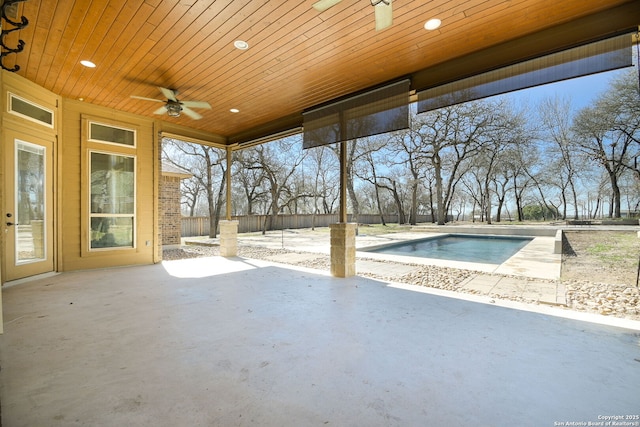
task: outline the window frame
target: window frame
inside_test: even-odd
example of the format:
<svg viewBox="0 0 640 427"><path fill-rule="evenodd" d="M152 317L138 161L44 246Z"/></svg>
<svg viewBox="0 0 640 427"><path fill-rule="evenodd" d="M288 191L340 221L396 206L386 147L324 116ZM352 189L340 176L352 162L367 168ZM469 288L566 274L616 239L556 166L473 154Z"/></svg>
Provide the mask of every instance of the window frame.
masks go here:
<svg viewBox="0 0 640 427"><path fill-rule="evenodd" d="M20 96L10 91L7 91L7 111L11 114L29 121L46 127L50 129L55 129L55 111L51 109L45 107L37 103ZM24 114L20 112L13 109L13 99L17 99L23 102L31 105L37 108L47 112L51 114L51 123L39 120L33 117Z"/></svg>
<svg viewBox="0 0 640 427"><path fill-rule="evenodd" d="M103 122L98 120L87 119L87 142L103 144L112 145L118 147L124 147L132 149L137 149L137 130L135 129ZM110 141L100 139L96 139L92 138L92 124L94 124L105 127L117 129L124 131L128 131L133 133L133 145L131 145Z"/></svg>
<svg viewBox="0 0 640 427"><path fill-rule="evenodd" d="M134 154L115 152L89 148L87 151L87 207L87 231L86 235L87 251L91 253L118 250L133 250L137 249L137 172L137 156ZM91 176L92 172L92 153L133 159L133 206L131 214L97 213L92 213L92 192L91 194L92 182ZM95 218L131 218L132 222L132 244L128 246L93 247L92 242L92 220Z"/></svg>

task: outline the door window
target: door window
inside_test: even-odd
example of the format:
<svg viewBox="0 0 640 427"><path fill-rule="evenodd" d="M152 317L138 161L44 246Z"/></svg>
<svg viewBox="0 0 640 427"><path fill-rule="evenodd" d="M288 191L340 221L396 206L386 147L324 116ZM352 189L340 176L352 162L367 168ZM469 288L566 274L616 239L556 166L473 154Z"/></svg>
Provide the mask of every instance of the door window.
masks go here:
<svg viewBox="0 0 640 427"><path fill-rule="evenodd" d="M15 232L16 264L20 264L47 259L46 248L46 217L45 185L46 173L46 148L16 139L15 192Z"/></svg>

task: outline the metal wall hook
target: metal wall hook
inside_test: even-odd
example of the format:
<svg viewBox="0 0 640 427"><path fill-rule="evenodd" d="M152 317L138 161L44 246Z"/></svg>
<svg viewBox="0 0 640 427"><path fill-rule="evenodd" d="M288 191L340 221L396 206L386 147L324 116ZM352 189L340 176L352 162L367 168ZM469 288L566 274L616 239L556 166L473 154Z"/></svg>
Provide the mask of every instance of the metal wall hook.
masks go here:
<svg viewBox="0 0 640 427"><path fill-rule="evenodd" d="M0 36L0 44L2 47L6 52L3 52L3 56L10 53L18 53L20 52L24 49L25 43L22 39L18 41L18 46L15 48L11 48L7 46L4 44L4 40Z"/></svg>
<svg viewBox="0 0 640 427"><path fill-rule="evenodd" d="M1 49L0 54L0 66L4 69L13 72L17 72L20 68L18 64L11 68L4 65L4 58L10 54L16 54L23 51L25 44L24 40L19 39L16 47L10 47L5 42L5 36L15 31L21 30L27 26L29 22L27 18L23 16L21 17L19 22L14 21L7 16L7 9L20 2L27 1L25 0L5 0L2 4L2 8L0 26L2 30L0 34L0 45ZM3 28L5 23L12 25L15 28L7 29Z"/></svg>

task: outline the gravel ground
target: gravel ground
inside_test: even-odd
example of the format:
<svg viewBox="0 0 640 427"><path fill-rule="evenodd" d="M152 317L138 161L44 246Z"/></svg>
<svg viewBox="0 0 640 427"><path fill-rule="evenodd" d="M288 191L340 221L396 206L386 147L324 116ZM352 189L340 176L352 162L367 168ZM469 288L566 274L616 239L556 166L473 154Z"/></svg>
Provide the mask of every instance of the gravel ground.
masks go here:
<svg viewBox="0 0 640 427"><path fill-rule="evenodd" d="M633 285L622 283L602 283L585 280L575 275L571 278L562 280L566 290L567 305L562 308L571 310L587 312L636 320L640 320L640 290ZM478 292L461 289L460 284L469 277L478 274L488 274L452 268L418 265L413 272L399 276L395 275L365 274L361 275L382 280L434 288L452 291L478 294ZM184 246L180 249L167 250L163 251L163 260L171 260L219 255L219 248L215 246ZM237 253L241 257L256 259L264 259L276 255L288 254L297 252L284 249L270 249L261 247L244 245L240 242ZM317 254L318 257L301 262L290 262L290 264L327 271L330 269L329 255ZM514 297L510 298L502 295L490 295L495 298L512 300L521 302L538 304L538 302ZM554 283L547 280L531 279L532 281ZM590 277L587 271L583 271L583 277Z"/></svg>
<svg viewBox="0 0 640 427"><path fill-rule="evenodd" d="M640 253L640 239L637 231L583 230L581 231L566 231L562 262L562 272L561 279L566 287L567 303L572 309L640 320L640 290L635 286L638 275L638 257Z"/></svg>

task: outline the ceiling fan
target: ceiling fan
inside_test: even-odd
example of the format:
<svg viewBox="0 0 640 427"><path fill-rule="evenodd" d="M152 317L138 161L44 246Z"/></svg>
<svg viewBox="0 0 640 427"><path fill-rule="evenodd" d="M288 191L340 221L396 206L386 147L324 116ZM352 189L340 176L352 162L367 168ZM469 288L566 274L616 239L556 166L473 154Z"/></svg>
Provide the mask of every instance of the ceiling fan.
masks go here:
<svg viewBox="0 0 640 427"><path fill-rule="evenodd" d="M388 27L392 25L393 16L392 13L392 0L370 0L373 7L374 5L375 15L375 28L377 31ZM313 8L320 12L322 12L339 3L342 0L320 0L313 4Z"/></svg>
<svg viewBox="0 0 640 427"><path fill-rule="evenodd" d="M131 98L157 102L163 102L166 104L152 113L157 114L166 114L171 117L179 117L183 113L193 119L198 120L202 118L200 114L192 110L191 108L202 108L211 109L210 103L203 101L179 101L176 96L179 92L177 90L169 89L161 87L157 87L167 99L166 101L150 98L131 95Z"/></svg>

